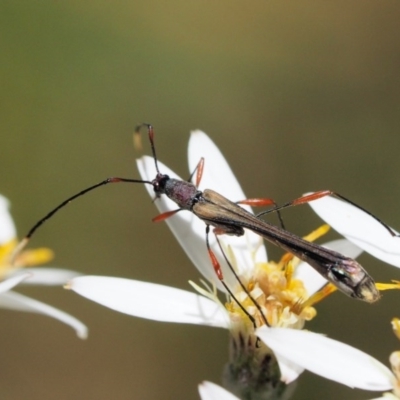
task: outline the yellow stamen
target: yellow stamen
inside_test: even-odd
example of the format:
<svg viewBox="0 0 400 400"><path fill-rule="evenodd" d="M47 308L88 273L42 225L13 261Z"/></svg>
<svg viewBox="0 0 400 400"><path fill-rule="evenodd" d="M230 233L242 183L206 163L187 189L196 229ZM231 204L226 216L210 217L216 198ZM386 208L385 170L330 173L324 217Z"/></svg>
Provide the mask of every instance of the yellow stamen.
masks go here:
<svg viewBox="0 0 400 400"><path fill-rule="evenodd" d="M330 230L330 226L326 224L323 225L315 230L309 234L303 237L306 240L312 242L324 235Z"/></svg>
<svg viewBox="0 0 400 400"><path fill-rule="evenodd" d="M381 291L386 290L396 289L400 289L400 281L394 280L391 281L394 283L375 283L376 288Z"/></svg>
<svg viewBox="0 0 400 400"><path fill-rule="evenodd" d="M302 303L302 306L305 307L311 306L319 302L325 298L329 295L337 290L337 288L333 285L334 284L328 283L317 292L315 293Z"/></svg>
<svg viewBox="0 0 400 400"><path fill-rule="evenodd" d="M294 268L292 263L290 262L287 263L285 270L285 277L287 281L287 286L290 286L292 279L293 274L294 272Z"/></svg>
<svg viewBox="0 0 400 400"><path fill-rule="evenodd" d="M17 258L16 261L16 265L21 265L25 267L42 264L48 262L54 258L54 252L48 248L40 248L36 249L23 251Z"/></svg>
<svg viewBox="0 0 400 400"><path fill-rule="evenodd" d="M281 258L279 262L279 264L283 264L284 265L289 263L294 257L291 253L285 253Z"/></svg>
<svg viewBox="0 0 400 400"><path fill-rule="evenodd" d="M18 242L16 238L14 238L0 246L0 267L7 268L10 262L9 256L17 245Z"/></svg>

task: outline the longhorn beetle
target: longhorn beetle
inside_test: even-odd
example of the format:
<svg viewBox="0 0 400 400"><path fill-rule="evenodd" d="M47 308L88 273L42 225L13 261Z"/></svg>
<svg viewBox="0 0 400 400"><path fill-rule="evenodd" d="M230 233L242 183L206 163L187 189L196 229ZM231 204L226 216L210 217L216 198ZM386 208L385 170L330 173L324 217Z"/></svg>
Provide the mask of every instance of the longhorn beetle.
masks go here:
<svg viewBox="0 0 400 400"><path fill-rule="evenodd" d="M152 181L114 177L108 178L75 194L64 201L36 223L16 248L15 255L24 247L36 230L59 210L76 198L103 185L122 182L147 184L153 187L155 195L155 200L164 194L178 205L178 209L171 211L165 212L155 217L153 221L162 221L183 210L191 211L206 224L206 241L207 249L215 271L218 278L228 291L232 295L225 283L219 262L210 247L208 238L211 225L214 229L215 234L225 234L239 236L244 235L244 229L249 229L263 238L311 265L318 272L346 295L370 303L374 302L379 299L380 295L371 276L358 262L337 252L308 241L280 227L270 224L259 217L268 212L277 212L287 207L306 203L330 195L335 196L355 206L375 219L387 229L392 236L396 235L389 226L366 210L336 192L330 191L319 191L299 198L278 207L272 199L247 199L234 203L212 189L199 190L198 186L202 176L204 164L204 157L200 160L195 170L188 181L183 181L169 177L159 171L154 142L154 134L153 127L149 124L141 124L135 129L135 134L140 135L140 129L146 126L157 173ZM264 205L275 205L270 210L255 216L239 205L244 204L255 206ZM196 184L190 182L196 172Z"/></svg>

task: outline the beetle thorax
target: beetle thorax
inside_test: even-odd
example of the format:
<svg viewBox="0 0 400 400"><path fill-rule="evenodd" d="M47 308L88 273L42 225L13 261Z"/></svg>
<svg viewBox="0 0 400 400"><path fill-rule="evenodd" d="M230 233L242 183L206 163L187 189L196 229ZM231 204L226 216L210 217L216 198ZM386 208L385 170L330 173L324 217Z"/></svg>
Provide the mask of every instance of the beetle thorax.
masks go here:
<svg viewBox="0 0 400 400"><path fill-rule="evenodd" d="M189 182L177 180L172 178L165 182L164 193L172 200L182 209L191 210L194 203L196 199L196 196L199 192L195 185Z"/></svg>

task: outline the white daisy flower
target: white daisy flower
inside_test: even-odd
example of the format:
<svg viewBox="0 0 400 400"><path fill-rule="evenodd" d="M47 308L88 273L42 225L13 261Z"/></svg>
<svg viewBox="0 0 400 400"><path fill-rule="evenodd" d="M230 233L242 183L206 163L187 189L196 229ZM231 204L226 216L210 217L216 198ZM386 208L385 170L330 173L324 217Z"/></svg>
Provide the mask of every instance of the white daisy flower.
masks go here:
<svg viewBox="0 0 400 400"><path fill-rule="evenodd" d="M400 400L400 351L396 351L390 354L389 361L393 372L391 377L391 381L392 387L391 385L392 392L388 392L384 393L382 397L371 399L374 400L385 400L383 399ZM391 322L393 330L396 336L400 339L400 318L393 318Z"/></svg>
<svg viewBox="0 0 400 400"><path fill-rule="evenodd" d="M9 202L5 197L0 195L0 307L18 311L32 312L46 315L56 319L70 326L75 330L78 337L84 340L87 336L87 327L81 322L74 317L51 306L11 290L18 284L39 285L62 285L70 279L79 274L73 271L55 268L34 268L33 266L45 263L53 258L53 254L51 250L47 248L43 248L21 251L12 262L13 255L18 243L16 236L16 229L12 218L9 212Z"/></svg>
<svg viewBox="0 0 400 400"><path fill-rule="evenodd" d="M182 211L165 220L190 259L212 285L205 284L201 287L191 282L198 294L160 285L119 278L94 276L78 277L71 280L67 287L83 296L115 310L131 315L161 321L206 325L229 329L231 334L231 357L224 373L224 386L236 393L262 386L263 391L283 390L278 381L288 384L296 379L304 369L349 386L370 390L386 390L390 385L389 379L390 371L371 357L344 344L317 334L301 331L305 323L316 315L314 304L335 290L334 286L330 284L307 264L287 253L279 262L268 262L266 250L260 237L246 229L244 237L221 235L220 240L225 253L244 286L241 286L228 267L213 235L209 237L212 250L216 255L223 269L224 279L237 301L228 296L223 304L219 299L215 287L226 293L214 273L205 244L205 224L191 212ZM200 188L214 189L233 201L245 199L245 195L223 156L213 142L202 131L193 131L189 144L189 171L195 169L201 157L205 157L205 165ZM352 258L357 257L361 252L360 248L345 240L338 240L325 245ZM142 180L152 181L156 175L154 160L150 157L144 157L137 161ZM176 210L176 204L164 195L154 202L161 213ZM182 179L159 161L159 170L171 178ZM325 226L310 234L306 239L312 242L327 230ZM291 352L282 350L280 341L276 337L279 333L290 342L287 347ZM310 350L311 336L318 345L318 352ZM307 353L299 358L297 349L308 349ZM365 375L354 377L353 371L358 369ZM153 190L150 185L145 187L153 198ZM335 349L333 361L332 347ZM246 375L252 377L246 381ZM250 207L244 207L251 212Z"/></svg>

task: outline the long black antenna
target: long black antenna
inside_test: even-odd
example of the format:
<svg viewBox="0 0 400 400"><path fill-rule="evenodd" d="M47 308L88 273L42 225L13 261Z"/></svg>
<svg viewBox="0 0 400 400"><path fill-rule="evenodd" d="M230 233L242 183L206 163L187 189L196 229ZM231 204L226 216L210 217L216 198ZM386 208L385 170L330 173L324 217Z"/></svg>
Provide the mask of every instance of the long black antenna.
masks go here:
<svg viewBox="0 0 400 400"><path fill-rule="evenodd" d="M71 202L73 200L97 188L110 183L118 183L122 182L127 183L143 183L153 185L152 181L133 179L115 177L111 177L104 180L77 193L64 201L39 220L29 231L16 247L13 252L11 260L13 264L17 256L27 244L32 236L39 227L61 209ZM142 123L136 127L134 135L140 135L140 130L142 127L146 127L148 131L148 135L154 160L156 170L158 175L161 175L159 171L154 143L154 131L152 125L147 123Z"/></svg>
<svg viewBox="0 0 400 400"><path fill-rule="evenodd" d="M51 211L44 217L37 222L30 230L25 237L25 239L29 239L38 228L58 211L65 206L75 199L97 188L105 185L111 183L118 183L122 182L129 183L138 183L153 184L149 181L132 179L115 177L111 177L104 180L92 186L87 188L72 196L65 200Z"/></svg>
<svg viewBox="0 0 400 400"><path fill-rule="evenodd" d="M112 183L118 183L122 182L127 183L140 183L153 185L153 181L115 177L110 177L100 182L81 191L65 200L42 218L34 225L16 247L13 252L11 259L12 263L14 263L16 257L27 244L32 236L38 228L60 210L72 201L77 198L99 187ZM148 135L154 160L156 170L158 175L161 175L159 171L156 154L154 143L154 131L152 125L147 123L142 123L136 127L134 135L140 135L140 130L142 127L146 127L148 131Z"/></svg>
<svg viewBox="0 0 400 400"><path fill-rule="evenodd" d="M49 219L56 213L75 199L91 191L107 184L114 183L137 183L152 184L152 182L150 181L134 179L115 177L111 177L102 181L79 192L65 200L60 204L49 212L34 225L16 247L13 252L11 259L12 263L14 263L16 257L27 244L32 236L39 227Z"/></svg>

